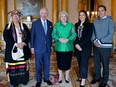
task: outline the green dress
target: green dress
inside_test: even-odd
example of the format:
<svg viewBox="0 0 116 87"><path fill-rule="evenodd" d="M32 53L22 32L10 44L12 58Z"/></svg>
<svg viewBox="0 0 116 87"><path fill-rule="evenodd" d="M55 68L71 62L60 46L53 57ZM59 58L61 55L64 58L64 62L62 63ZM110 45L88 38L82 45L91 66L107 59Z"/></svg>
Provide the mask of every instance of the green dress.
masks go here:
<svg viewBox="0 0 116 87"><path fill-rule="evenodd" d="M54 26L54 28L52 34L52 38L54 39L55 45L55 51L61 52L65 52L72 51L74 48L73 43L74 39L75 41L76 35L74 24L73 24L69 22L65 23L67 24L65 25L60 22L57 22ZM60 38L64 38L68 39L68 42L66 43L65 44L60 42L59 39Z"/></svg>

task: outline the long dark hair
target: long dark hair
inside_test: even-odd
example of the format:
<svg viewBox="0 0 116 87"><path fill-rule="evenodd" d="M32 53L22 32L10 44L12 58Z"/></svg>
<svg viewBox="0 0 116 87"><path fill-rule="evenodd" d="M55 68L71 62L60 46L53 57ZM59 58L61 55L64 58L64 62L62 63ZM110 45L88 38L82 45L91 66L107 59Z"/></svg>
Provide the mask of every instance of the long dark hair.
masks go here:
<svg viewBox="0 0 116 87"><path fill-rule="evenodd" d="M17 41L17 37L16 39L17 36L16 35L15 24L12 22L11 26L13 38L16 43ZM20 29L22 33L22 41L24 41L25 40L27 35L26 31L21 28L21 23L19 22Z"/></svg>
<svg viewBox="0 0 116 87"><path fill-rule="evenodd" d="M89 23L90 23L90 21L88 17L87 12L85 10L81 10L79 13L79 16L82 11L85 15L86 17L84 24ZM78 22L79 22L80 25L81 22L80 18Z"/></svg>

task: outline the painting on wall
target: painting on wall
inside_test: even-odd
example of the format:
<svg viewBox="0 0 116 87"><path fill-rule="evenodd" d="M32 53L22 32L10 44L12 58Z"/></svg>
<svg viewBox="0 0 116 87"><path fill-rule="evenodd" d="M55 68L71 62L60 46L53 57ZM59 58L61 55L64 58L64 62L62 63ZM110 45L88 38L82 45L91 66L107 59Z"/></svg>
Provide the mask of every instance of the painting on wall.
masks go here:
<svg viewBox="0 0 116 87"><path fill-rule="evenodd" d="M39 12L40 8L42 8L43 7L45 2L43 1L45 0L16 0L14 1L15 5L14 3L15 9L16 9L22 12L23 16L30 16L28 15L35 17L39 16Z"/></svg>

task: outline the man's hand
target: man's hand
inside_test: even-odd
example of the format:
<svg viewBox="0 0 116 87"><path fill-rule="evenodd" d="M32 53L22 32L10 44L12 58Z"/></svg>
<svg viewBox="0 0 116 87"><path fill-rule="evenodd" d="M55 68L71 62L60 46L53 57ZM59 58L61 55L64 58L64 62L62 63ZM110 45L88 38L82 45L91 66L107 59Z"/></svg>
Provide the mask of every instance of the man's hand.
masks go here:
<svg viewBox="0 0 116 87"><path fill-rule="evenodd" d="M94 46L99 47L101 46L101 42L97 39L95 40L94 41Z"/></svg>
<svg viewBox="0 0 116 87"><path fill-rule="evenodd" d="M31 53L34 54L34 48L31 48Z"/></svg>

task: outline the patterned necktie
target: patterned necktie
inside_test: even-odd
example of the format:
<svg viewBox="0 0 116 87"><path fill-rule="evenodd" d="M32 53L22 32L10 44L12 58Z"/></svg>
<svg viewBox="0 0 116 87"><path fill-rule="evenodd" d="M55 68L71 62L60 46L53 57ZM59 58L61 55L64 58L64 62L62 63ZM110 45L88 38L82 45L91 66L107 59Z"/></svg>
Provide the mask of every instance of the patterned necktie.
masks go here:
<svg viewBox="0 0 116 87"><path fill-rule="evenodd" d="M47 25L45 19L44 21L44 31L46 35L47 33Z"/></svg>

